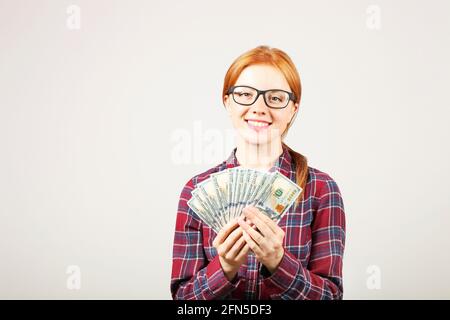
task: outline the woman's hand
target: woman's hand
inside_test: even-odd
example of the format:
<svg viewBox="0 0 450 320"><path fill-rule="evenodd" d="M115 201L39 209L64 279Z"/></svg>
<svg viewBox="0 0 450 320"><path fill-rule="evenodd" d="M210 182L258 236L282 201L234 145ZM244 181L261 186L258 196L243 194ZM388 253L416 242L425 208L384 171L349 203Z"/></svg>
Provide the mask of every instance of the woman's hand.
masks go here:
<svg viewBox="0 0 450 320"><path fill-rule="evenodd" d="M248 206L243 209L243 213L246 219L246 222L241 215L238 221L239 224L243 230L243 237L250 248L255 254L256 258L260 262L272 273L276 270L284 255L283 241L285 233L276 223L254 206ZM259 231L259 232L250 226L248 222L255 225Z"/></svg>
<svg viewBox="0 0 450 320"><path fill-rule="evenodd" d="M214 240L213 245L217 250L222 268L228 280L230 281L234 278L240 267L246 260L249 250L249 246L243 238L243 231L235 218L222 228Z"/></svg>

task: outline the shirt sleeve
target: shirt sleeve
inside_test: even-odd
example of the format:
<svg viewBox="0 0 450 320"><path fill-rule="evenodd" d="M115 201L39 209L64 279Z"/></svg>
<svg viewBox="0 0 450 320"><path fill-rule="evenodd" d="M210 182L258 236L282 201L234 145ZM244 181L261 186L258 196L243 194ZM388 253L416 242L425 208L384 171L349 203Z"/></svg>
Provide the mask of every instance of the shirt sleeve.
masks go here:
<svg viewBox="0 0 450 320"><path fill-rule="evenodd" d="M174 300L204 300L221 299L233 291L238 285L240 280L237 276L230 282L224 273L217 254L210 262L206 256L203 247L202 222L197 216L189 207L187 203L191 197L191 191L195 188L191 179L183 189L180 196L176 221L175 233L173 247L172 272L170 289Z"/></svg>
<svg viewBox="0 0 450 320"><path fill-rule="evenodd" d="M262 282L262 291L267 299L279 299L330 300L334 299L339 300L343 298L342 266L345 241L345 218L343 201L338 187L334 180L330 178L324 184L319 193L319 205L311 226L312 242L310 260L306 268L295 256L285 249L285 253L278 267L272 275L268 275ZM269 272L261 270L263 274Z"/></svg>

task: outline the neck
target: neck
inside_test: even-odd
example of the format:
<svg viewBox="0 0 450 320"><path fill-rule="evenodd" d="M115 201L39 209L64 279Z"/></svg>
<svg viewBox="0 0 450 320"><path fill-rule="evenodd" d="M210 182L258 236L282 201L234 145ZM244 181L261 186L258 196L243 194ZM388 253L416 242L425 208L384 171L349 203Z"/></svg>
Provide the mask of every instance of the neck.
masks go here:
<svg viewBox="0 0 450 320"><path fill-rule="evenodd" d="M281 141L264 144L250 144L238 139L237 144L236 157L239 163L242 167L256 169L264 170L268 170L273 167L280 156L283 152Z"/></svg>

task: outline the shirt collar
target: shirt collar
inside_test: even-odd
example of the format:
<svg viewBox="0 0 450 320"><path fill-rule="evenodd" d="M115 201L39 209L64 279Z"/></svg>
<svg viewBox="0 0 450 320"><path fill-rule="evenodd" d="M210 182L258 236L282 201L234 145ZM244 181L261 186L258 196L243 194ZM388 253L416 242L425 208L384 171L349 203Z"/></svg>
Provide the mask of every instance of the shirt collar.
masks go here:
<svg viewBox="0 0 450 320"><path fill-rule="evenodd" d="M293 169L292 164L292 158L286 146L282 144L283 151L277 160L275 164L268 172L272 172L276 170L283 174L287 177L290 178L292 174ZM235 147L226 161L226 168L232 168L241 165L237 159L235 154L238 147Z"/></svg>

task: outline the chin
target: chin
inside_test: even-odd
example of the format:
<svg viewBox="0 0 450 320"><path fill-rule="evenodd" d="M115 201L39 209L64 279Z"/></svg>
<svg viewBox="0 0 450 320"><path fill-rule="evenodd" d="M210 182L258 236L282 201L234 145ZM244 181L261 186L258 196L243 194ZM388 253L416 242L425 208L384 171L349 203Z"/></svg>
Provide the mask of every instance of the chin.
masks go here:
<svg viewBox="0 0 450 320"><path fill-rule="evenodd" d="M263 136L258 136L254 134L248 134L244 136L243 139L246 143L254 145L261 145L270 143L272 141L271 137Z"/></svg>

